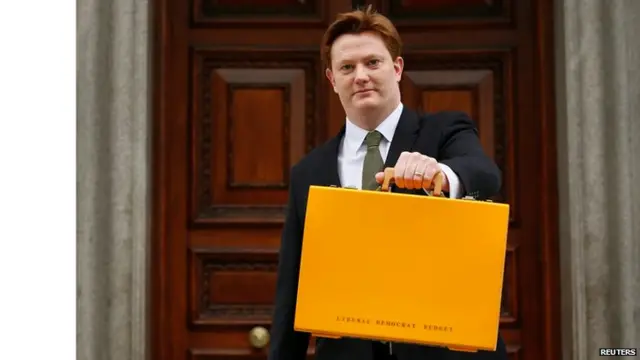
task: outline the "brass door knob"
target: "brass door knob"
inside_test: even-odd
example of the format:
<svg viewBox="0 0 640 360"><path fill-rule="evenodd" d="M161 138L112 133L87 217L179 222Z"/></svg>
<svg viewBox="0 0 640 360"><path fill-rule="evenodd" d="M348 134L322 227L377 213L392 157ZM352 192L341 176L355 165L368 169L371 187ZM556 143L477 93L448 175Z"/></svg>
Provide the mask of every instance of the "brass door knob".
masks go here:
<svg viewBox="0 0 640 360"><path fill-rule="evenodd" d="M257 326L250 330L249 336L249 340L252 346L256 348L263 348L269 343L270 337L269 331L263 327Z"/></svg>

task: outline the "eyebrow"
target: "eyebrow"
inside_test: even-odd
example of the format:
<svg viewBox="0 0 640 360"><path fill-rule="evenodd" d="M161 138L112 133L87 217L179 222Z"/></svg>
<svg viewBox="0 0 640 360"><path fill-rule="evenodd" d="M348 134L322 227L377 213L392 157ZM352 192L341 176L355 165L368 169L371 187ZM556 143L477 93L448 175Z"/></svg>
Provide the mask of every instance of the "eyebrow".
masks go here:
<svg viewBox="0 0 640 360"><path fill-rule="evenodd" d="M380 58L383 56L379 54L369 54L371 55L364 56L362 59L366 61L375 58ZM354 61L350 58L347 58L340 60L339 63L342 64L346 62L349 62Z"/></svg>

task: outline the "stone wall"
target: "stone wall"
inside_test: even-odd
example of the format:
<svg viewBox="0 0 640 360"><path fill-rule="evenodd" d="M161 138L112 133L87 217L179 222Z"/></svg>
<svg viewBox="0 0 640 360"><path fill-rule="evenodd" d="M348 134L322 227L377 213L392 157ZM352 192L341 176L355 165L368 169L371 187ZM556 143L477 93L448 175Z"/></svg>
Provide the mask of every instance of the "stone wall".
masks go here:
<svg viewBox="0 0 640 360"><path fill-rule="evenodd" d="M141 360L147 357L147 285L149 278L148 256L150 247L148 238L149 202L150 133L149 108L150 101L148 4L146 0L79 0L78 4L77 101L78 120L77 135L77 283L77 355L79 360Z"/></svg>
<svg viewBox="0 0 640 360"><path fill-rule="evenodd" d="M560 196L563 356L565 360L583 360L599 358L599 347L640 347L640 0L563 0L556 2L556 57L559 191Z"/></svg>

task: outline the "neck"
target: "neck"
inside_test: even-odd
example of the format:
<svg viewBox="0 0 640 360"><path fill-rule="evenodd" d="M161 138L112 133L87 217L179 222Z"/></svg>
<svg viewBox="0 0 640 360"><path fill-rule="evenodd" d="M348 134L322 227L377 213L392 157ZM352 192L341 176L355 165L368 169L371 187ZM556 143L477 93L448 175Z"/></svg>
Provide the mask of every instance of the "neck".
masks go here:
<svg viewBox="0 0 640 360"><path fill-rule="evenodd" d="M400 104L400 100L392 102L383 107L371 109L356 110L346 111L347 117L357 126L368 131L375 130Z"/></svg>

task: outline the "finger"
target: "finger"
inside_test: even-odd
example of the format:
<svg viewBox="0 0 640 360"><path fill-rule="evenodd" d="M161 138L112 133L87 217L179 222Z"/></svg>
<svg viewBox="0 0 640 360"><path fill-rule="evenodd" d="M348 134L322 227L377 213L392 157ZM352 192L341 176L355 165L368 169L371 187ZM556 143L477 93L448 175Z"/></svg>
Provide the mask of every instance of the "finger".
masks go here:
<svg viewBox="0 0 640 360"><path fill-rule="evenodd" d="M382 184L384 180L384 173L382 172L377 172L375 176L376 181L378 184Z"/></svg>
<svg viewBox="0 0 640 360"><path fill-rule="evenodd" d="M416 169L420 163L419 156L415 156L414 154L410 154L408 162L405 168L403 176L404 176L404 187L410 190L414 188L414 183L415 183L414 179L415 177Z"/></svg>
<svg viewBox="0 0 640 360"><path fill-rule="evenodd" d="M416 169L413 180L414 182L414 187L415 189L419 189L424 187L423 184L426 172L428 165L428 157L424 155Z"/></svg>
<svg viewBox="0 0 640 360"><path fill-rule="evenodd" d="M410 154L409 152L402 152L394 168L394 177L396 186L400 188L404 188L404 180L403 176L408 158Z"/></svg>
<svg viewBox="0 0 640 360"><path fill-rule="evenodd" d="M436 161L432 159L434 161L430 161L425 170L425 174L423 179L423 187L427 187L425 188L430 189L433 187L433 178L435 174L435 173L439 171L439 165Z"/></svg>
<svg viewBox="0 0 640 360"><path fill-rule="evenodd" d="M417 167L420 163L421 158L421 154L413 152L409 157L407 165L405 166L404 179L404 187L408 189L414 189L415 179L415 175Z"/></svg>
<svg viewBox="0 0 640 360"><path fill-rule="evenodd" d="M430 160L427 167L425 171L425 176L429 178L429 179L433 179L435 173L439 171L440 170L440 166L439 165L435 159L430 159Z"/></svg>

